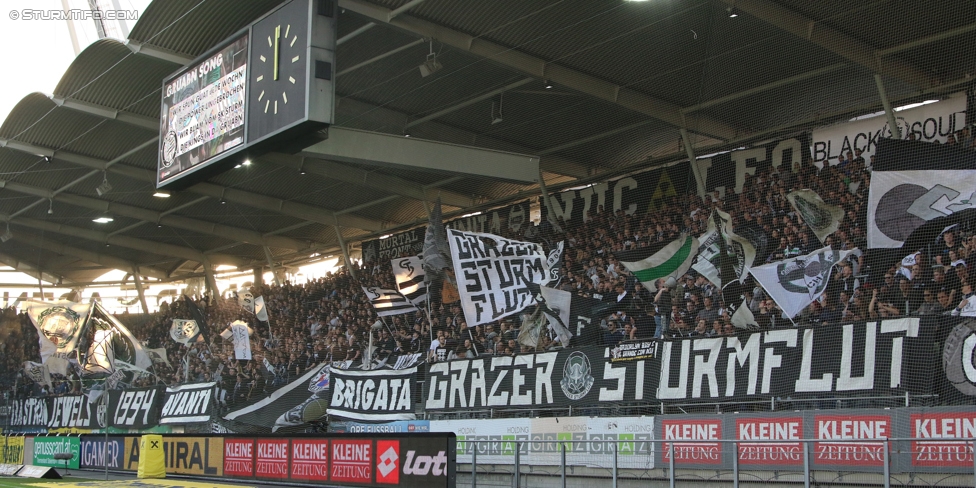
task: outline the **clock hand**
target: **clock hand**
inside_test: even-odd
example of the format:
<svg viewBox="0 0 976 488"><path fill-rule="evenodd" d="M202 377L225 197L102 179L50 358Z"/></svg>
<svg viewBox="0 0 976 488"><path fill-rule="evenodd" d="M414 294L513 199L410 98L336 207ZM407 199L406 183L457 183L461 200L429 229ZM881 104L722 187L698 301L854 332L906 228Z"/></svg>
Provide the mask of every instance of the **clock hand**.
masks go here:
<svg viewBox="0 0 976 488"><path fill-rule="evenodd" d="M274 49L274 53L273 80L277 82L279 75L279 53L280 25L278 25L275 30Z"/></svg>

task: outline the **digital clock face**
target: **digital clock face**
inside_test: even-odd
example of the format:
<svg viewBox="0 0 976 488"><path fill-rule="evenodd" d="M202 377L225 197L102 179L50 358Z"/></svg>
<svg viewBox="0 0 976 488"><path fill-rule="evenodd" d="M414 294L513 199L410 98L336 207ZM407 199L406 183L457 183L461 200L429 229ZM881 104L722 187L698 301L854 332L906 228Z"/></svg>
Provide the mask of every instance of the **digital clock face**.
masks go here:
<svg viewBox="0 0 976 488"><path fill-rule="evenodd" d="M309 16L308 3L295 1L281 8L255 24L252 31L251 61L249 102L248 141L255 141L304 118L308 77Z"/></svg>

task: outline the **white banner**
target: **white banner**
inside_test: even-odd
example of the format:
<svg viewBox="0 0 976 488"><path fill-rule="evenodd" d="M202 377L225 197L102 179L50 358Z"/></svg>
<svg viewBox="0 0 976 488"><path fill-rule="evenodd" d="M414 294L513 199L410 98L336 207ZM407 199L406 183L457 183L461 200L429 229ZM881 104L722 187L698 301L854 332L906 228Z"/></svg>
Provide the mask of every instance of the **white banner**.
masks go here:
<svg viewBox="0 0 976 488"><path fill-rule="evenodd" d="M900 248L912 232L927 221L967 209L976 207L976 170L945 170L941 171L876 171L872 173L867 213L868 219L868 248Z"/></svg>
<svg viewBox="0 0 976 488"><path fill-rule="evenodd" d="M238 300L241 307L250 312L255 314L255 305L253 293L248 289L243 289L238 294Z"/></svg>
<svg viewBox="0 0 976 488"><path fill-rule="evenodd" d="M252 360L250 341L250 328L244 322L236 321L231 324L230 329L232 336L232 340L234 344L235 356L237 360Z"/></svg>
<svg viewBox="0 0 976 488"><path fill-rule="evenodd" d="M478 463L497 464L511 464L515 453L516 445L515 441L519 441L520 463L531 465L558 465L560 461L560 440L566 443L566 465L611 469L613 464L612 450L615 444L619 455L617 459L618 467L634 469L654 469L654 417L552 417L532 419L526 418L491 419L474 422L470 420L430 420L430 432L454 432L457 436L458 449L457 463L471 463L473 452L477 452Z"/></svg>
<svg viewBox="0 0 976 488"><path fill-rule="evenodd" d="M833 165L838 163L838 155L844 154L846 160L848 150L853 153L855 148L862 150L866 162L870 164L870 156L875 154L877 139L891 137L888 120L883 112L866 119L833 125L813 132L811 149L813 160L819 163L826 159ZM948 134L961 130L965 123L966 98L965 93L959 93L939 102L901 111L895 113L902 137L907 139L909 134L915 134L916 140L944 142Z"/></svg>
<svg viewBox="0 0 976 488"><path fill-rule="evenodd" d="M540 244L507 239L491 234L464 232L448 228L448 238L463 311L469 327L493 321L518 312L534 304L534 297L525 281L544 286L551 280L545 252Z"/></svg>
<svg viewBox="0 0 976 488"><path fill-rule="evenodd" d="M775 262L767 265L751 268L750 272L788 317L792 318L824 293L831 275L832 268L853 253L859 254L860 250L836 251L827 246L810 254Z"/></svg>

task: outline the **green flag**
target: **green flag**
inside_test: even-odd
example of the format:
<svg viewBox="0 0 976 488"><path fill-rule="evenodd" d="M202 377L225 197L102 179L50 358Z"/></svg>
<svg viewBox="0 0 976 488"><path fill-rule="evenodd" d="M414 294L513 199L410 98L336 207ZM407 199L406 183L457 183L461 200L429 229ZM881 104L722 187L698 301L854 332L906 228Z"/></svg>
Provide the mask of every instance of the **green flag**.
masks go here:
<svg viewBox="0 0 976 488"><path fill-rule="evenodd" d="M623 264L650 292L656 292L657 288L656 283L658 279L671 277L678 279L689 270L699 248L699 241L693 236L683 234L679 238L648 257L640 259L638 254L641 250L614 253Z"/></svg>

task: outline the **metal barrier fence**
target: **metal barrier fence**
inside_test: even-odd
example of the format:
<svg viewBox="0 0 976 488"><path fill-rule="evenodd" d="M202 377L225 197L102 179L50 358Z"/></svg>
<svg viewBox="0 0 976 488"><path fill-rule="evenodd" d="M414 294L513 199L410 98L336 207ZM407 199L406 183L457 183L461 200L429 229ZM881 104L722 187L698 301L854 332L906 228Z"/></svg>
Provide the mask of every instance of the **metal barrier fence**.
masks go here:
<svg viewBox="0 0 976 488"><path fill-rule="evenodd" d="M651 441L591 440L458 440L458 486L483 487L581 487L610 486L614 488L658 486L671 488L702 485L739 487L761 483L783 483L806 488L832 486L874 486L888 488L895 486L976 487L976 438L941 438L934 447L932 438L883 438L876 439L708 440L655 440ZM843 455L847 459L835 458L831 467L817 466L813 458L825 455L824 444L836 455ZM765 463L756 463L757 449L773 457ZM727 459L723 466L707 467L709 459ZM782 464L777 456L790 456L791 463ZM902 458L897 471L893 466L897 457ZM683 467L675 463L688 464L695 466Z"/></svg>

